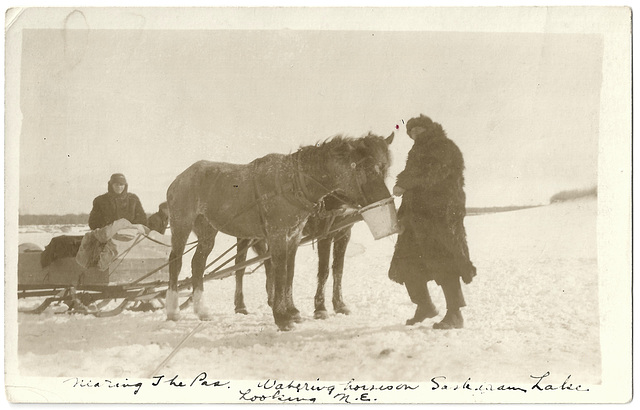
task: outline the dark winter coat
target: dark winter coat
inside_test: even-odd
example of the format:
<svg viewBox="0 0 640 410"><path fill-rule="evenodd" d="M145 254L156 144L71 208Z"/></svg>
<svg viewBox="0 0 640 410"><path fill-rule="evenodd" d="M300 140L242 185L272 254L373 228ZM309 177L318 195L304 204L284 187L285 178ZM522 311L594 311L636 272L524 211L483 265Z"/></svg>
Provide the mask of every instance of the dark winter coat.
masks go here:
<svg viewBox="0 0 640 410"><path fill-rule="evenodd" d="M440 284L446 277L459 276L467 283L471 282L477 271L470 260L463 220L465 216L465 199L463 174L464 166L463 156L454 142L447 138L445 132L438 123L432 123L425 132L416 137L414 145L409 153L405 168L397 177L397 185L405 189L398 215L403 232L399 235L388 276L396 282L404 283L408 275L424 275L427 280L435 280Z"/></svg>
<svg viewBox="0 0 640 410"><path fill-rule="evenodd" d="M155 213L148 218L148 222L147 226L152 230L159 232L160 234L164 234L168 225L168 217L161 209Z"/></svg>
<svg viewBox="0 0 640 410"><path fill-rule="evenodd" d="M89 216L89 227L92 230L104 227L123 217L133 224L140 224L147 225L147 220L146 215L139 199L134 193L128 193L128 185L125 185L124 191L119 195L115 193L109 182L108 187L108 192L95 198L93 202L93 207Z"/></svg>

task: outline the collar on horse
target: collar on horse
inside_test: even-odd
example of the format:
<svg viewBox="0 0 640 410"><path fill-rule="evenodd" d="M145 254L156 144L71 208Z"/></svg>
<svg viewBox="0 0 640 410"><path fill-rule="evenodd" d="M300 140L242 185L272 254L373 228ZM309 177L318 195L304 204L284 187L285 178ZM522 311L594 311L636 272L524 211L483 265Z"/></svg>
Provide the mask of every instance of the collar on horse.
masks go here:
<svg viewBox="0 0 640 410"><path fill-rule="evenodd" d="M314 201L305 183L305 175L299 168L299 163L290 178L283 178L280 170L276 170L275 175L275 192L261 192L256 179L253 177L254 189L261 215L263 212L263 204L270 199L279 196L285 198L288 202L297 207L314 213L319 207L318 201Z"/></svg>
<svg viewBox="0 0 640 410"><path fill-rule="evenodd" d="M282 185L280 172L276 172L276 188L277 192L285 197L288 201L294 205L315 213L319 206L319 201L314 201L305 183L305 177L308 177L299 168L299 163L294 173L293 178L283 184ZM326 193L331 192L327 190Z"/></svg>
<svg viewBox="0 0 640 410"><path fill-rule="evenodd" d="M322 183L302 170L300 161L296 159L292 174L287 178L283 178L280 169L276 170L275 175L275 192L261 192L259 187L255 178L253 177L254 189L261 219L264 219L264 203L276 196L281 196L294 206L305 210L311 213L321 213L324 211L328 215L333 213L324 210L321 199L328 195L333 195L332 190L328 188ZM356 177L359 194L366 199L362 186L363 184L361 172L357 172ZM316 198L307 184L308 181L312 182L316 187L320 188L322 194ZM366 159L362 158L358 163L351 163L354 169ZM334 197L344 204L351 205L339 197L334 195Z"/></svg>

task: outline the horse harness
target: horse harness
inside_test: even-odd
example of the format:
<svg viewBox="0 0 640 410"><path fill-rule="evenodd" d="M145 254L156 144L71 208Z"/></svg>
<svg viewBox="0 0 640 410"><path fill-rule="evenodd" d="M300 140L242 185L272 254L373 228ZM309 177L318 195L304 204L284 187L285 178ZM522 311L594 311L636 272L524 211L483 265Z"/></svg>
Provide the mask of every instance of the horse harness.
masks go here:
<svg viewBox="0 0 640 410"><path fill-rule="evenodd" d="M273 198L282 196L290 203L295 206L313 213L318 208L317 204L308 199L309 192L300 173L296 171L294 176L283 181L280 169L275 171L275 191L262 192L258 184L257 178L252 178L256 202L260 205L261 214L264 210L264 204ZM258 174L257 168L254 174Z"/></svg>
<svg viewBox="0 0 640 410"><path fill-rule="evenodd" d="M277 169L275 173L275 191L262 192L258 184L257 178L252 178L254 196L254 200L245 207L232 218L226 222L225 226L237 218L257 205L263 231L266 237L265 224L265 204L274 198L279 197L283 197L291 204L312 214L317 214L324 218L330 218L331 222L343 212L326 210L323 205L322 201L313 203L310 199L310 192L305 180L310 180L325 191L325 195L327 194L331 195L333 193L317 180L304 172L300 168L300 163L297 161L293 174L290 178L283 180L281 170ZM360 173L356 173L356 178L360 196L363 195ZM254 175L259 175L258 164L254 164ZM348 203L337 196L334 195L335 198L348 205ZM350 165L355 169L359 163L355 162ZM327 230L330 225L328 223Z"/></svg>
<svg viewBox="0 0 640 410"><path fill-rule="evenodd" d="M275 191L265 192L261 192L256 179L253 177L253 181L255 196L255 201L258 205L261 222L263 227L265 226L265 204L272 199L276 197L282 197L295 207L305 210L311 214L316 214L323 218L327 218L331 220L327 227L327 231L336 217L343 213L340 211L334 211L326 210L322 201L314 202L310 199L311 195L307 182L309 180L324 191L323 196L332 195L332 191L316 179L302 171L299 161L297 161L292 175L288 178L283 178L281 170L277 169L275 173ZM360 182L359 174L356 174L360 194L363 194ZM344 200L334 195L340 202L347 204ZM354 168L358 165L353 162L352 167Z"/></svg>

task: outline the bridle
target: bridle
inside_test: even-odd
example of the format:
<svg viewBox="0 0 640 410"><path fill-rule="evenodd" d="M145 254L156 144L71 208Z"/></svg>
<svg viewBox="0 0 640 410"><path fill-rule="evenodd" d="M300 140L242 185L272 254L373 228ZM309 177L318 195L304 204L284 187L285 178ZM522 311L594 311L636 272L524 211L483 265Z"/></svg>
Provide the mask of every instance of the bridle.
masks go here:
<svg viewBox="0 0 640 410"><path fill-rule="evenodd" d="M309 189L307 185L307 181L310 181L322 190L324 193L322 197L329 195L348 206L353 207L353 204L346 201L339 196L335 194L335 190L331 190L315 178L304 172L301 168L301 166L299 158L296 162L295 172L297 181L301 192L307 201L313 202ZM351 167L355 172L355 177L359 197L366 202L366 196L362 188L367 181L366 177L362 176L366 173L358 166L370 157L366 157L351 163Z"/></svg>

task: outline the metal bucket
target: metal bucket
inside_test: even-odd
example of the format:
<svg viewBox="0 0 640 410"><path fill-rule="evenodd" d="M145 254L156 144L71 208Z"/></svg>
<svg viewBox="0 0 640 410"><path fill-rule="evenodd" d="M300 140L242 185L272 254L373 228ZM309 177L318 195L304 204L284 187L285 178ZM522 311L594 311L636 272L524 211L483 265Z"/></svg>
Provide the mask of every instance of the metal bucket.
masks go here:
<svg viewBox="0 0 640 410"><path fill-rule="evenodd" d="M399 227L394 200L393 197L390 197L371 204L361 209L360 212L365 222L376 240L386 237L399 232Z"/></svg>

